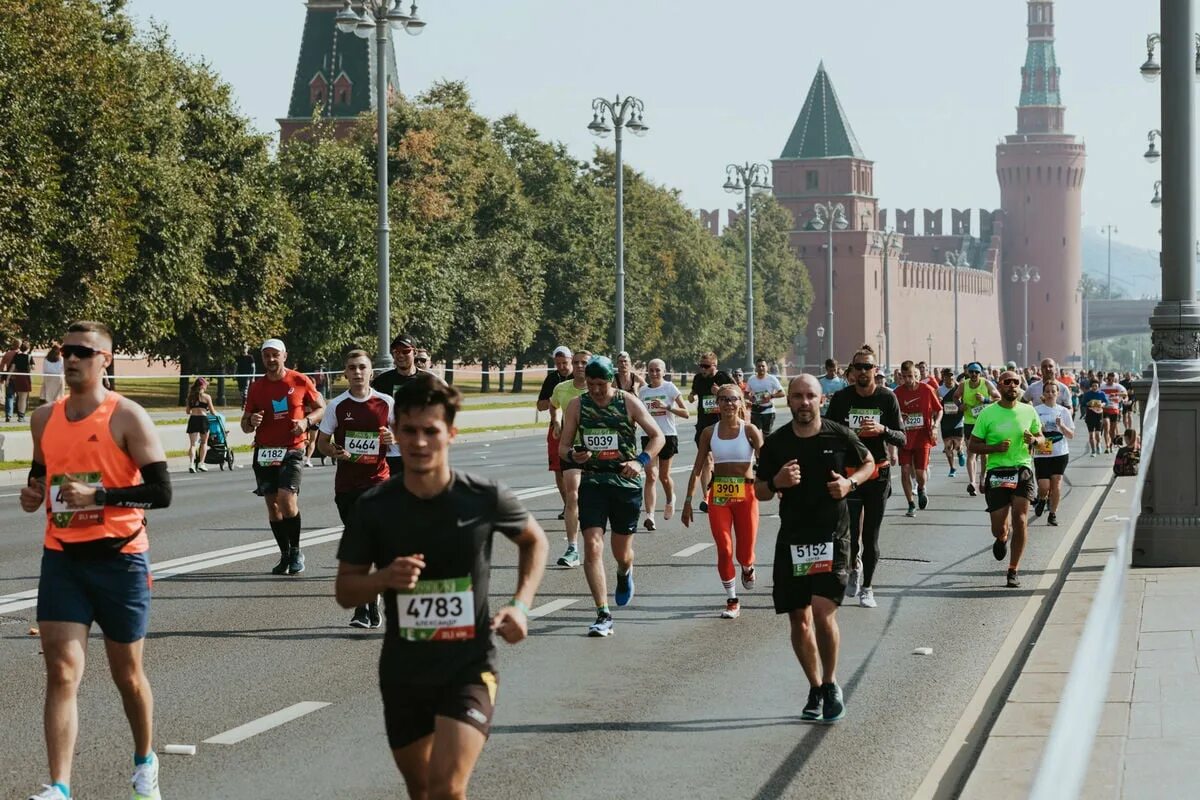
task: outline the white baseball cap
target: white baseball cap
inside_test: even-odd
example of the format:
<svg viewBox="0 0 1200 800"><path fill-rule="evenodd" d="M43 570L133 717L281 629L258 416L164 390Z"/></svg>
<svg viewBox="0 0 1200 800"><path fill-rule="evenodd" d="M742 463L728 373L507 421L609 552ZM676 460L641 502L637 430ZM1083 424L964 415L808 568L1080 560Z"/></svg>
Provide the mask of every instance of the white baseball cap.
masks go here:
<svg viewBox="0 0 1200 800"><path fill-rule="evenodd" d="M260 350L273 349L277 350L281 352L286 352L286 348L284 342L277 338L271 338L264 341L260 349Z"/></svg>
<svg viewBox="0 0 1200 800"><path fill-rule="evenodd" d="M566 357L571 358L573 354L570 348L563 346L558 346L553 352L553 357L557 357L561 355Z"/></svg>

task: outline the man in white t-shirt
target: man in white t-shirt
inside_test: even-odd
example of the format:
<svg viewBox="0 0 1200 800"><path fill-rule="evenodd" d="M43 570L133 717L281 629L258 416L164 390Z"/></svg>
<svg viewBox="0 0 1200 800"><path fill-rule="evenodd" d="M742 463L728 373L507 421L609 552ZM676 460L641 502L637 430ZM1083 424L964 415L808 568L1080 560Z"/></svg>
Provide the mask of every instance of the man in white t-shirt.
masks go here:
<svg viewBox="0 0 1200 800"><path fill-rule="evenodd" d="M779 379L774 375L768 374L766 359L758 358L755 364L755 375L746 382L750 393L747 402L751 409L751 422L762 431L764 437L770 434L775 421L774 399L784 397L785 393Z"/></svg>
<svg viewBox="0 0 1200 800"><path fill-rule="evenodd" d="M1106 374L1105 380L1099 386L1099 391L1105 394L1107 401L1104 410L1105 453L1111 453L1114 447L1119 445L1119 435L1118 428L1121 418L1121 404L1128 399L1128 392L1125 386L1118 382L1116 373L1111 371Z"/></svg>
<svg viewBox="0 0 1200 800"><path fill-rule="evenodd" d="M664 446L646 467L644 487L645 520L644 525L647 530L655 531L656 495L656 483L661 480L666 499L663 520L669 520L673 516L675 500L674 486L670 471L671 460L678 451L678 436L675 417L688 419L688 411L678 388L672 383L663 379L665 364L661 359L652 359L646 366L646 383L638 389L638 395L666 439ZM643 450L649 438L643 436Z"/></svg>
<svg viewBox="0 0 1200 800"><path fill-rule="evenodd" d="M1040 371L1041 379L1030 384L1025 393L1024 399L1036 406L1040 402L1044 387L1049 383L1057 385L1056 403L1071 411L1071 394L1070 387L1057 379L1058 370L1053 358L1045 358L1040 363Z"/></svg>

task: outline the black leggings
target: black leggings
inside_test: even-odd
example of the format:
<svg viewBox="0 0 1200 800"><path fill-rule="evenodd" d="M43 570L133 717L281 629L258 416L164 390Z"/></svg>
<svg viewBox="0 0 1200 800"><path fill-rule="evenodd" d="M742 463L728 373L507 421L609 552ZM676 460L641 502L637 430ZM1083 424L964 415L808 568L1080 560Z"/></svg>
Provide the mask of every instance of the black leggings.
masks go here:
<svg viewBox="0 0 1200 800"><path fill-rule="evenodd" d="M871 587L876 566L880 557L879 538L881 525L887 501L891 494L889 467L880 470L880 478L866 482L847 499L851 526L851 567L859 558L861 534L861 557L863 565L862 587Z"/></svg>

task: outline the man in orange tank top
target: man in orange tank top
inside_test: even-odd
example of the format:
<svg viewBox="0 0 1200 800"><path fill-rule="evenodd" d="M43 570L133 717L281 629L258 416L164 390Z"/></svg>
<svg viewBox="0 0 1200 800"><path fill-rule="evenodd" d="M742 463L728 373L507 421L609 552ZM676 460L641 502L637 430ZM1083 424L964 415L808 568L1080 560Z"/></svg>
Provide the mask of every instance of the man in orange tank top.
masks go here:
<svg viewBox="0 0 1200 800"><path fill-rule="evenodd" d="M142 664L151 588L144 509L170 505L171 488L164 451L148 413L136 403L104 388L102 380L112 357L112 333L103 323L82 321L70 324L62 349L65 381L71 392L65 399L39 407L32 416L33 461L26 487L21 490L20 504L27 513L45 509L46 522L37 611L47 675L44 723L51 781L34 797L40 800L69 799L72 761L78 730L76 696L83 674L88 633L94 620L103 632L110 668L132 730L134 742L133 798L159 798L158 764L152 748L153 698Z"/></svg>

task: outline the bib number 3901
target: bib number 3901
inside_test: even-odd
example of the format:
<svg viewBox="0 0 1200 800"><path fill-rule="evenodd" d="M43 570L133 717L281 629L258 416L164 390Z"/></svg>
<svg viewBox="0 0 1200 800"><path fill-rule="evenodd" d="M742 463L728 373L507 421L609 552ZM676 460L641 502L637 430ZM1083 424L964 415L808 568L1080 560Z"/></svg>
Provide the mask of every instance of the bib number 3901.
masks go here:
<svg viewBox="0 0 1200 800"><path fill-rule="evenodd" d="M473 591L470 576L461 578L418 581L417 586L409 593L397 594L399 618L399 638L414 642L433 641L453 641L473 639L475 635L475 616Z"/></svg>
<svg viewBox="0 0 1200 800"><path fill-rule="evenodd" d="M813 544L795 544L790 547L793 566L793 576L799 577L832 572L834 545L832 541Z"/></svg>

